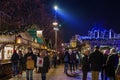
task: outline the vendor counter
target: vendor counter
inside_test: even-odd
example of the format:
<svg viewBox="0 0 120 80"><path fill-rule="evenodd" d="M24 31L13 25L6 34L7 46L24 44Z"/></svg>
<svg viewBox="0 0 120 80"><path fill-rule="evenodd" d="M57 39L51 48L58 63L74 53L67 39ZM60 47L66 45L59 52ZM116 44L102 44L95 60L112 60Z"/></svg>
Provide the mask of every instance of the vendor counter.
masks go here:
<svg viewBox="0 0 120 80"><path fill-rule="evenodd" d="M5 61L4 63L4 61L0 63L0 79L3 78L11 77L12 75L12 63L9 61Z"/></svg>

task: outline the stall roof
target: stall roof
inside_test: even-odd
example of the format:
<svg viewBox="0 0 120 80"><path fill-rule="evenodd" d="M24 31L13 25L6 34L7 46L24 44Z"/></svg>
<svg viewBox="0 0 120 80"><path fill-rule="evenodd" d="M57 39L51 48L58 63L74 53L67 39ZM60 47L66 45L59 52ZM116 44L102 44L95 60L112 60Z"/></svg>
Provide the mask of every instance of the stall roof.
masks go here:
<svg viewBox="0 0 120 80"><path fill-rule="evenodd" d="M32 41L32 38L28 32L24 32L19 34L23 37L22 38L27 40Z"/></svg>
<svg viewBox="0 0 120 80"><path fill-rule="evenodd" d="M15 43L15 35L12 36L8 35L0 35L0 43Z"/></svg>

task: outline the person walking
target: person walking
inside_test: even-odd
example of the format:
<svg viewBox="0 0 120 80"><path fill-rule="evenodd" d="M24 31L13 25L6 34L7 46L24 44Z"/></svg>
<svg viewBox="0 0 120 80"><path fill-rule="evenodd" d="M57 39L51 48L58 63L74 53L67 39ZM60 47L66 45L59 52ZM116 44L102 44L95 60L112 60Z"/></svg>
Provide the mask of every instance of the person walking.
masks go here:
<svg viewBox="0 0 120 80"><path fill-rule="evenodd" d="M75 72L75 66L74 68L75 63L75 59L76 57L72 50L73 49L69 49L68 54L69 52L69 58L70 70L71 74Z"/></svg>
<svg viewBox="0 0 120 80"><path fill-rule="evenodd" d="M67 50L66 50L64 54L64 73L68 74L68 70L69 58L69 54Z"/></svg>
<svg viewBox="0 0 120 80"><path fill-rule="evenodd" d="M103 55L99 50L99 48L101 47L97 46L96 45L95 50L94 52L90 54L89 59L91 67L92 75L92 80L98 80L99 78L99 72L101 71L103 64Z"/></svg>
<svg viewBox="0 0 120 80"><path fill-rule="evenodd" d="M75 56L75 67L77 72L79 66L80 60L80 56L78 52L78 50L74 50Z"/></svg>
<svg viewBox="0 0 120 80"><path fill-rule="evenodd" d="M115 49L113 47L110 51L110 53L107 59L106 64L106 74L109 79L110 80L116 80L115 77L115 71L117 67L119 59L118 55L116 53Z"/></svg>
<svg viewBox="0 0 120 80"><path fill-rule="evenodd" d="M13 77L16 77L14 76L18 75L18 68L19 56L16 51L17 50L14 50L11 58L12 66L13 73Z"/></svg>
<svg viewBox="0 0 120 80"><path fill-rule="evenodd" d="M103 53L103 66L101 72L101 80L107 80L106 71L105 73L106 69L106 64L107 58L110 52L109 48L108 50L107 48Z"/></svg>
<svg viewBox="0 0 120 80"><path fill-rule="evenodd" d="M41 58L43 58L43 62L41 62L42 64L43 65L39 67L38 72L39 73L41 73L41 78L42 80L46 80L46 72L47 74L50 68L50 61L48 55L46 51L42 51L40 57Z"/></svg>
<svg viewBox="0 0 120 80"><path fill-rule="evenodd" d="M90 51L89 50L85 50L83 54L82 61L82 72L83 76L82 74L82 80L87 80L87 75L90 70L89 57Z"/></svg>
<svg viewBox="0 0 120 80"><path fill-rule="evenodd" d="M24 59L25 59L26 69L26 80L33 80L33 71L35 67L36 61L36 57L34 55L31 47L28 47L27 51L28 50L27 54L25 54Z"/></svg>
<svg viewBox="0 0 120 80"><path fill-rule="evenodd" d="M22 74L23 68L23 63L24 65L23 60L23 55L21 50L18 51L19 59L19 66L18 64L19 68L19 74Z"/></svg>
<svg viewBox="0 0 120 80"><path fill-rule="evenodd" d="M55 69L57 65L57 53L54 52L53 57L53 63Z"/></svg>

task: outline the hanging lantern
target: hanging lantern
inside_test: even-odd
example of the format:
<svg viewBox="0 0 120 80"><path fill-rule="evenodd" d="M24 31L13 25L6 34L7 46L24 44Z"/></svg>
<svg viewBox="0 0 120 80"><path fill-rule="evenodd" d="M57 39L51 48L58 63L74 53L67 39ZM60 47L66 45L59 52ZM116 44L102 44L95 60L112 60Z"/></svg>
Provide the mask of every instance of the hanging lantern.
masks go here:
<svg viewBox="0 0 120 80"><path fill-rule="evenodd" d="M22 43L22 39L21 35L17 35L19 36L16 36L16 43L18 43L18 44Z"/></svg>

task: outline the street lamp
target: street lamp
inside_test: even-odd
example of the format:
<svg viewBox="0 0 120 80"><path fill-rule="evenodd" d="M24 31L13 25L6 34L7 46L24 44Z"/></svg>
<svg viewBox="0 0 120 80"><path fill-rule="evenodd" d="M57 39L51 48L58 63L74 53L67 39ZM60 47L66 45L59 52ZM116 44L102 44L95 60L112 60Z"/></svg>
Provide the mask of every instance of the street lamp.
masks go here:
<svg viewBox="0 0 120 80"><path fill-rule="evenodd" d="M54 8L56 12L58 9L58 8L55 4Z"/></svg>
<svg viewBox="0 0 120 80"><path fill-rule="evenodd" d="M57 23L56 21L52 23L54 27L57 27L58 25L58 21Z"/></svg>
<svg viewBox="0 0 120 80"><path fill-rule="evenodd" d="M57 33L59 29L58 27L59 25L57 21L57 14L58 6L56 4L54 7L55 14L54 18L55 16L55 21L52 23L54 27L53 30L54 28L55 34L55 49L57 52L57 34L59 33Z"/></svg>
<svg viewBox="0 0 120 80"><path fill-rule="evenodd" d="M53 23L54 28L53 28L55 32L55 48L57 52L57 31L59 30L58 25L58 23L56 21L54 22Z"/></svg>

